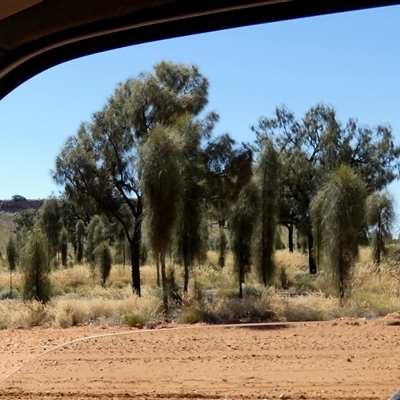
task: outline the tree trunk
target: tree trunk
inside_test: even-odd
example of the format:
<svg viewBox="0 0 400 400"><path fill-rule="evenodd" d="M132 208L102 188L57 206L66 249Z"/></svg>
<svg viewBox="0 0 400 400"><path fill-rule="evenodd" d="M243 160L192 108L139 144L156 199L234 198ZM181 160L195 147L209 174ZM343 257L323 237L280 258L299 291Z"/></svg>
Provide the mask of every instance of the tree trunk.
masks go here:
<svg viewBox="0 0 400 400"><path fill-rule="evenodd" d="M223 268L225 266L226 248L226 244L221 241L221 234L223 227L225 223L220 221L218 225L219 227L219 251L218 264L220 268Z"/></svg>
<svg viewBox="0 0 400 400"><path fill-rule="evenodd" d="M136 219L134 225L134 233L132 238L129 242L130 246L131 257L132 279L132 284L133 292L137 294L140 298L141 294L141 290L140 267L140 257L141 235L141 231L142 205L140 200L138 197L137 204L137 210Z"/></svg>
<svg viewBox="0 0 400 400"><path fill-rule="evenodd" d="M244 267L241 262L239 266L239 298L242 299L243 297L243 292L244 274Z"/></svg>
<svg viewBox="0 0 400 400"><path fill-rule="evenodd" d="M313 248L313 235L310 233L309 232L308 239L308 246L309 264L309 272L312 276L313 275L317 273L317 266L314 260L312 252Z"/></svg>
<svg viewBox="0 0 400 400"><path fill-rule="evenodd" d="M137 243L134 238L133 239L129 244L130 244L131 259L131 266L132 286L133 292L137 294L140 298L141 294L140 269L140 259L139 254L140 244Z"/></svg>
<svg viewBox="0 0 400 400"><path fill-rule="evenodd" d="M12 290L12 271L10 271L10 299L14 298L13 297Z"/></svg>
<svg viewBox="0 0 400 400"><path fill-rule="evenodd" d="M377 248L376 261L377 265L380 265L381 259L381 235L379 230L378 229L377 236Z"/></svg>
<svg viewBox="0 0 400 400"><path fill-rule="evenodd" d="M376 261L377 265L380 265L381 259L381 242L382 238L381 229L381 218L380 214L378 219L377 234L377 248Z"/></svg>
<svg viewBox="0 0 400 400"><path fill-rule="evenodd" d="M160 256L156 255L156 266L157 282L157 286L159 287L161 286L160 275L160 270L159 257Z"/></svg>
<svg viewBox="0 0 400 400"><path fill-rule="evenodd" d="M265 226L263 222L262 223L261 242L261 270L262 280L265 287L267 286L267 282L266 265L266 254L265 243L266 239L265 230ZM265 218L262 218L262 222L264 219Z"/></svg>
<svg viewBox="0 0 400 400"><path fill-rule="evenodd" d="M166 270L165 253L160 254L161 270L161 276L163 295L163 300L164 308L167 313L168 309L168 294L167 281Z"/></svg>
<svg viewBox="0 0 400 400"><path fill-rule="evenodd" d="M293 223L289 223L287 226L288 230L288 240L289 252L293 253L294 249L293 238L293 232L294 230Z"/></svg>
<svg viewBox="0 0 400 400"><path fill-rule="evenodd" d="M184 293L186 293L188 292L189 278L189 264L186 256L185 254L183 258L184 268L184 285L183 289Z"/></svg>

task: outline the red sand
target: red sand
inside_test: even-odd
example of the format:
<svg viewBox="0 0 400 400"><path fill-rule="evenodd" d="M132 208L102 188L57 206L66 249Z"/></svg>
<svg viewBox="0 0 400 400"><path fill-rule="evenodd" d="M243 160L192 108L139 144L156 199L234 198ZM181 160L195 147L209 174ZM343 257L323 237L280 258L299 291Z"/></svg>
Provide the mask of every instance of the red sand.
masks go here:
<svg viewBox="0 0 400 400"><path fill-rule="evenodd" d="M122 335L90 338L50 350L66 342L79 338L118 332L123 332L123 328L78 327L66 329L41 329L0 331L0 399L130 399L245 399L388 399L400 386L400 326L386 325L388 319L369 321L344 319L325 323L300 323L284 327L195 327L144 331L133 329ZM43 354L12 375L20 367L39 354Z"/></svg>

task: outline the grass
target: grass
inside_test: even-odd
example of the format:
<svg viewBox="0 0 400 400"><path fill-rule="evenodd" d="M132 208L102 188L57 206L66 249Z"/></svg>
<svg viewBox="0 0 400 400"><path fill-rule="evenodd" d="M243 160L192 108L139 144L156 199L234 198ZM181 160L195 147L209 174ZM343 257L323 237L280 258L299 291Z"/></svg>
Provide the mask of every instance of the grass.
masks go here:
<svg viewBox="0 0 400 400"><path fill-rule="evenodd" d="M167 317L181 323L214 323L248 321L264 321L272 319L295 321L328 320L342 316L361 317L377 317L400 310L400 282L397 275L385 264L381 264L380 273L371 260L369 249L361 249L359 260L354 272L352 294L342 307L338 301L328 273L324 270L316 276L309 276L307 255L298 252L290 253L287 249L275 252L278 272L274 286L266 288L259 284L255 273L250 273L244 286L244 299L238 299L238 290L232 257L228 254L226 266L221 270L216 264L217 256L215 252L209 252L206 264L195 268L192 274L189 293L183 297L181 304L173 303L168 317L163 313L161 289L157 287L155 266L147 265L141 268L143 287L142 297L138 297L131 292L131 268L115 264L105 287L101 287L99 275L87 264L77 265L64 269L56 269L50 274L54 295L47 305L36 302L23 303L20 298L23 277L21 271L13 273L14 299L8 299L6 294L9 290L9 273L5 265L0 266L0 292L4 294L0 303L0 329L19 328L29 328L33 326L59 326L64 328L88 323L131 326L155 324ZM182 287L182 270L169 262L169 268L174 267L177 286ZM284 282L284 290L280 289Z"/></svg>

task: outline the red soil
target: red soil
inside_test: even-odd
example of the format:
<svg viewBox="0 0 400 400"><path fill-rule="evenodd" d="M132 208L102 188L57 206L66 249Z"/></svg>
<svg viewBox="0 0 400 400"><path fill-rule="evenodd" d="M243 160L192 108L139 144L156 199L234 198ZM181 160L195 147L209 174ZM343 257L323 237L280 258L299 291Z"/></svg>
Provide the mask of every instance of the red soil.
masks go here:
<svg viewBox="0 0 400 400"><path fill-rule="evenodd" d="M235 326L230 328L214 327L192 327L181 329L164 329L148 331L133 329L124 334L91 338L91 336L122 332L122 328L79 327L67 329L41 329L0 331L0 399L101 399L121 399L134 398L151 400L163 398L174 399L359 399L388 399L400 386L400 326L387 325L388 319L369 321L344 319L326 323L299 323L285 327ZM34 357L43 354L26 365L15 374L10 375ZM83 337L87 339L56 347L66 342Z"/></svg>

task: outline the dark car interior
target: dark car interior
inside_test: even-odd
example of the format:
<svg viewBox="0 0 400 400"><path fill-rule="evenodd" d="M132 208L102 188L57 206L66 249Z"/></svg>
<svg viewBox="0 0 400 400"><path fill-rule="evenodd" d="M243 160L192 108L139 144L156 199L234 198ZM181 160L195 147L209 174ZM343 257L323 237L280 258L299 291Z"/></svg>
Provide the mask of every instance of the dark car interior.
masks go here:
<svg viewBox="0 0 400 400"><path fill-rule="evenodd" d="M382 6L399 4L400 1L357 0L313 2L306 0L218 0L197 2L185 0L115 0L111 2L106 0L87 0L78 2L73 0L1 0L0 5L0 99L22 83L37 74L58 64L80 57L125 46L186 35L283 20Z"/></svg>

